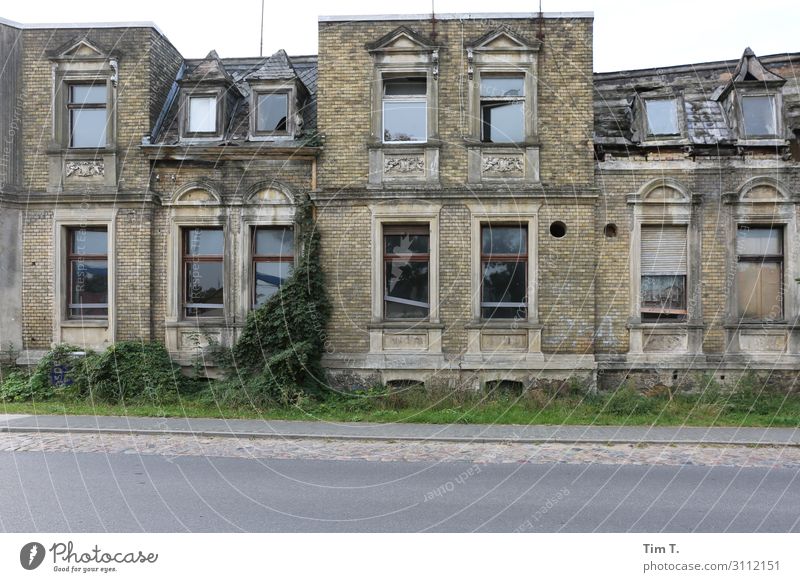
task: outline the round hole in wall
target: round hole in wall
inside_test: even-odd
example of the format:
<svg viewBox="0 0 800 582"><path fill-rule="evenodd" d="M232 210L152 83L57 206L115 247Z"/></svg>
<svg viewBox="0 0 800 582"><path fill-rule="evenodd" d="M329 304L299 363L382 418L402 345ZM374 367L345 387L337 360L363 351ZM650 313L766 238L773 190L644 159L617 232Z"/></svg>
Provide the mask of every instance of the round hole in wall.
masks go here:
<svg viewBox="0 0 800 582"><path fill-rule="evenodd" d="M566 234L566 226L563 222L559 221L554 221L550 226L550 235L556 238L563 238Z"/></svg>
<svg viewBox="0 0 800 582"><path fill-rule="evenodd" d="M605 237L610 238L615 238L617 235L617 226L612 223L608 223L604 228L604 233Z"/></svg>

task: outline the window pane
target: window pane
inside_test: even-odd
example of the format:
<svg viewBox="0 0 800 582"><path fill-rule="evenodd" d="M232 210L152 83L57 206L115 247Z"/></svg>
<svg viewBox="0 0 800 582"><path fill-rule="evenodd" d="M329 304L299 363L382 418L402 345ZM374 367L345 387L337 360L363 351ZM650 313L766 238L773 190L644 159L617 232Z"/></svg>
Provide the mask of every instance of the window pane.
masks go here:
<svg viewBox="0 0 800 582"><path fill-rule="evenodd" d="M107 90L105 85L72 85L70 88L70 104L106 104Z"/></svg>
<svg viewBox="0 0 800 582"><path fill-rule="evenodd" d="M255 305L260 306L276 293L279 287L285 283L286 279L290 276L293 269L293 263L289 262L257 262L255 265Z"/></svg>
<svg viewBox="0 0 800 582"><path fill-rule="evenodd" d="M672 135L679 134L677 114L677 104L675 99L649 99L645 101L647 124L648 122L648 134L653 135Z"/></svg>
<svg viewBox="0 0 800 582"><path fill-rule="evenodd" d="M686 293L685 288L686 277L682 275L646 275L641 277L641 293L643 310L652 313L686 310Z"/></svg>
<svg viewBox="0 0 800 582"><path fill-rule="evenodd" d="M187 308L187 315L223 315L222 306L224 302L223 279L223 261L206 262L196 261L186 261L185 268L186 293L185 300Z"/></svg>
<svg viewBox="0 0 800 582"><path fill-rule="evenodd" d="M107 255L107 231L80 229L71 230L72 234L72 244L71 253L77 255Z"/></svg>
<svg viewBox="0 0 800 582"><path fill-rule="evenodd" d="M504 254L527 255L527 229L522 227L508 226L487 226L482 228L482 254Z"/></svg>
<svg viewBox="0 0 800 582"><path fill-rule="evenodd" d="M216 132L216 97L193 97L189 99L190 103L189 120L189 132Z"/></svg>
<svg viewBox="0 0 800 582"><path fill-rule="evenodd" d="M390 255L429 254L429 234L388 234L384 236L385 246L385 254Z"/></svg>
<svg viewBox="0 0 800 582"><path fill-rule="evenodd" d="M524 76L481 76L481 97L501 97L524 96Z"/></svg>
<svg viewBox="0 0 800 582"><path fill-rule="evenodd" d="M742 104L744 127L746 136L770 136L776 134L776 118L774 104L774 98L770 96L753 96L742 98Z"/></svg>
<svg viewBox="0 0 800 582"><path fill-rule="evenodd" d="M106 131L107 117L105 108L98 109L75 109L70 112L71 124L71 147L78 148L97 148L104 147L106 143Z"/></svg>
<svg viewBox="0 0 800 582"><path fill-rule="evenodd" d="M425 141L427 134L427 101L401 101L385 100L383 104L384 142L404 142Z"/></svg>
<svg viewBox="0 0 800 582"><path fill-rule="evenodd" d="M428 261L386 260L385 265L385 317L390 318L424 318L428 316L429 305L428 284Z"/></svg>
<svg viewBox="0 0 800 582"><path fill-rule="evenodd" d="M257 131L282 132L287 131L288 104L288 95L284 93L280 94L258 95Z"/></svg>
<svg viewBox="0 0 800 582"><path fill-rule="evenodd" d="M426 78L422 77L410 77L408 78L392 78L384 80L384 95L389 96L425 96L427 88Z"/></svg>
<svg viewBox="0 0 800 582"><path fill-rule="evenodd" d="M506 102L494 103L490 102L481 104L482 138L484 142L504 143L517 142L522 142L524 137L523 102Z"/></svg>
<svg viewBox="0 0 800 582"><path fill-rule="evenodd" d="M108 291L108 262L104 260L83 260L79 259L70 261L70 288L71 292L69 309L72 316L107 316Z"/></svg>
<svg viewBox="0 0 800 582"><path fill-rule="evenodd" d="M740 226L737 232L737 254L747 256L782 255L782 228L767 228Z"/></svg>
<svg viewBox="0 0 800 582"><path fill-rule="evenodd" d="M184 231L185 241L185 254L192 256L219 256L223 255L223 233L222 229L188 229Z"/></svg>
<svg viewBox="0 0 800 582"><path fill-rule="evenodd" d="M264 228L260 227L256 229L255 238L255 255L260 256L282 256L289 257L293 256L293 242L294 244L293 232L291 228Z"/></svg>
<svg viewBox="0 0 800 582"><path fill-rule="evenodd" d="M484 318L499 318L524 317L526 301L526 277L527 261L490 261L483 263L483 276L481 305Z"/></svg>
<svg viewBox="0 0 800 582"><path fill-rule="evenodd" d="M764 320L782 319L782 263L778 262L763 263L755 262L739 262L737 273L737 294L739 314L741 318Z"/></svg>

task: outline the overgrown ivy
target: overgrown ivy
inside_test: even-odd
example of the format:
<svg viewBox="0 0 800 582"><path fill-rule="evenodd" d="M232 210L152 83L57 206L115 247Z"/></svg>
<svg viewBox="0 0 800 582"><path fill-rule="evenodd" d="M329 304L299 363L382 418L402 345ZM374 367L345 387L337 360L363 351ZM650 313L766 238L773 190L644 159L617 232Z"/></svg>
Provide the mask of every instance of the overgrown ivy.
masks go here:
<svg viewBox="0 0 800 582"><path fill-rule="evenodd" d="M233 380L242 386L247 385L251 390L254 385L265 392L263 396L286 403L306 395L319 394L325 386L325 375L321 363L326 341L326 329L330 314L330 304L324 283L320 260L320 248L319 233L315 225L312 202L306 197L298 204L295 222L298 235L300 257L292 274L275 294L266 303L249 314L243 332L233 349Z"/></svg>

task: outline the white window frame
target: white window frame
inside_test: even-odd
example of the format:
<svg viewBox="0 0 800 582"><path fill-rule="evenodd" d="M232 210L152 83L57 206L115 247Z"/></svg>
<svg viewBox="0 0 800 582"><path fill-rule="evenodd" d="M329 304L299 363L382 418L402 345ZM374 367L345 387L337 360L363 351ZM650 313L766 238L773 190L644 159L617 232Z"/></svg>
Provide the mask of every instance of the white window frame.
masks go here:
<svg viewBox="0 0 800 582"><path fill-rule="evenodd" d="M424 78L426 85L426 92L424 96L417 96L387 97L385 94L385 85L387 81L399 77L394 75L389 75L384 70L381 75L381 139L382 143L387 145L410 144L423 144L427 143L431 112L429 102L429 96L430 92L427 71L413 72L399 76ZM385 139L385 106L387 101L394 103L425 103L425 134L423 140L405 141L390 141Z"/></svg>

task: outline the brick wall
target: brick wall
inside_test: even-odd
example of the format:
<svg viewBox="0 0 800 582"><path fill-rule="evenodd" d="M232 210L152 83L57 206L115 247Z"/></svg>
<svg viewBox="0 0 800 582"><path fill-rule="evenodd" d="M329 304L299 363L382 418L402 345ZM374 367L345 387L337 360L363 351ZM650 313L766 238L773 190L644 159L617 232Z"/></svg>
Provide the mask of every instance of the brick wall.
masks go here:
<svg viewBox="0 0 800 582"><path fill-rule="evenodd" d="M406 26L426 37L431 35L431 23L427 21L389 21L385 22L324 22L319 25L319 62L318 111L319 127L326 137L320 172L320 187L333 189L358 187L366 184L368 171L367 144L370 137L370 83L373 71L373 61L365 46L400 26ZM539 57L539 132L541 144L541 180L550 185L588 185L593 181L592 148L592 20L583 19L546 19L544 23L544 41ZM492 30L502 27L533 41L539 31L538 23L530 19L500 20L445 20L436 22L436 43L441 46L439 88L440 175L444 187L463 187L467 180L467 156L464 137L468 132L467 89L467 65L464 43L478 38Z"/></svg>

